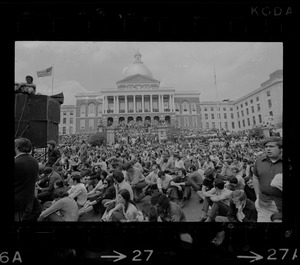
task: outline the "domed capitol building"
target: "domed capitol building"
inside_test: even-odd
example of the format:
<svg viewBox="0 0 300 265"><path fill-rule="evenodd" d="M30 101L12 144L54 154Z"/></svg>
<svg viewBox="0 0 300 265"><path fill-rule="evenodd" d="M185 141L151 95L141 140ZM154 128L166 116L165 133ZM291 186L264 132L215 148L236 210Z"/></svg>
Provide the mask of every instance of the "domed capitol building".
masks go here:
<svg viewBox="0 0 300 265"><path fill-rule="evenodd" d="M282 110L283 86L282 70L278 70L270 74L270 79L263 83L259 88L255 89L250 93L236 100L214 101L200 101L200 92L192 91L177 92L175 88L171 87L160 87L160 81L155 79L151 72L143 62L141 53L138 50L134 55L134 60L130 65L124 68L122 79L116 82L116 88L104 88L97 92L75 94L76 106L65 105L61 106L61 121L59 127L59 134L86 133L97 132L99 123L105 126L116 126L121 123L127 124L134 122L145 124L147 123L152 124L163 123L169 125L178 125L179 127L193 129L205 129L222 128L231 131L238 131L252 128L254 126L270 122L275 126L281 127L282 121Z"/></svg>

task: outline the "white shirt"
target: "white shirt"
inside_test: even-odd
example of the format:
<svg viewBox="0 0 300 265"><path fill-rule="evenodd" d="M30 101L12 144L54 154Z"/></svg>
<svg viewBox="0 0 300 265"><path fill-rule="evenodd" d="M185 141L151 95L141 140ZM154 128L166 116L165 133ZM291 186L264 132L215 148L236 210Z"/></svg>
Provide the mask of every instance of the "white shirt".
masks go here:
<svg viewBox="0 0 300 265"><path fill-rule="evenodd" d="M77 198L77 200L76 200L78 205L83 206L85 203L87 199L87 191L85 185L83 183L79 183L75 185L70 186L72 187L68 190L69 197L74 199Z"/></svg>
<svg viewBox="0 0 300 265"><path fill-rule="evenodd" d="M123 207L123 213L125 217L128 222L137 221L138 213L136 206L132 205L134 204L129 203L128 206L127 211L125 212Z"/></svg>
<svg viewBox="0 0 300 265"><path fill-rule="evenodd" d="M99 164L102 170L107 171L107 166L106 162L102 161L100 161Z"/></svg>
<svg viewBox="0 0 300 265"><path fill-rule="evenodd" d="M118 184L119 191L123 189L127 189L129 191L130 195L130 199L133 200L134 198L134 196L133 191L131 186L127 181L123 180L122 182Z"/></svg>
<svg viewBox="0 0 300 265"><path fill-rule="evenodd" d="M271 180L270 186L275 187L282 191L282 174L280 173L281 174L276 174L272 181Z"/></svg>
<svg viewBox="0 0 300 265"><path fill-rule="evenodd" d="M178 160L178 162L176 159L175 164L175 168L184 168L185 170L184 162L182 160Z"/></svg>
<svg viewBox="0 0 300 265"><path fill-rule="evenodd" d="M158 175L153 171L145 177L145 179L146 183L151 184L157 183L158 177Z"/></svg>
<svg viewBox="0 0 300 265"><path fill-rule="evenodd" d="M165 174L165 179L163 180L160 178L158 178L157 182L157 186L159 190L161 189L165 189L169 188L170 184L170 183L173 179L171 175L167 174Z"/></svg>

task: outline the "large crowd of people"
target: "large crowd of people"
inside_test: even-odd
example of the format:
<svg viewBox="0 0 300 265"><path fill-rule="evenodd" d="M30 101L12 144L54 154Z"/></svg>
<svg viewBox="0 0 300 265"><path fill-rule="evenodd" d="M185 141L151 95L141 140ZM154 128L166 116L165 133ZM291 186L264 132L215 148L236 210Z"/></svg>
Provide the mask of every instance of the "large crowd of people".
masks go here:
<svg viewBox="0 0 300 265"><path fill-rule="evenodd" d="M175 140L159 140L155 133L155 128L148 126L122 126L116 130L116 144L96 146L89 144L89 134L64 135L59 137L58 143L52 140L47 143L47 151L44 157L37 152L32 156L32 147L29 139L21 138L15 140L15 221L88 221L87 215L93 214L99 222L181 222L190 221L183 210L192 198L199 200L197 210L201 215L200 222L269 222L282 221L282 138L277 136L261 139L248 140L243 131L230 136L223 134L208 138L200 137L202 133L185 130L178 130Z"/></svg>

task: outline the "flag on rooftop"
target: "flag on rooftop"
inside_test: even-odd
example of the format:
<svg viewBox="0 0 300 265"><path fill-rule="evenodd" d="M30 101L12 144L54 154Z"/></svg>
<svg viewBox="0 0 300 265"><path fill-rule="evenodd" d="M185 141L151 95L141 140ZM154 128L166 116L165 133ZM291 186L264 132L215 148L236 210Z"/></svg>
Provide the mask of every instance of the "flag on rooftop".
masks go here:
<svg viewBox="0 0 300 265"><path fill-rule="evenodd" d="M41 71L37 71L37 76L40 77L51 76L52 74L52 67L50 67L46 69Z"/></svg>

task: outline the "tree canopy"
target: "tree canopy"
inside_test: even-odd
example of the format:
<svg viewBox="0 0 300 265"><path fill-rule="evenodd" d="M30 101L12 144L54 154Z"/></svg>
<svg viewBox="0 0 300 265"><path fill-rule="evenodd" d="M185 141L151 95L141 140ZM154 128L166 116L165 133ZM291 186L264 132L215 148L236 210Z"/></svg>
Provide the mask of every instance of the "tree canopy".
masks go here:
<svg viewBox="0 0 300 265"><path fill-rule="evenodd" d="M91 134L88 140L88 143L92 146L100 146L106 144L106 135L102 132L98 132L94 134Z"/></svg>

